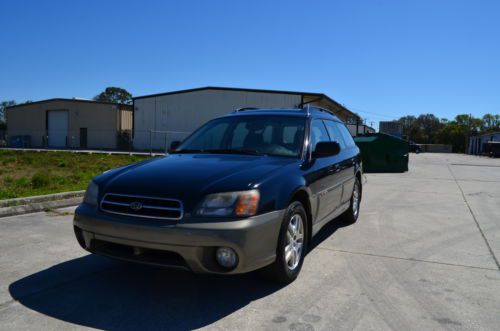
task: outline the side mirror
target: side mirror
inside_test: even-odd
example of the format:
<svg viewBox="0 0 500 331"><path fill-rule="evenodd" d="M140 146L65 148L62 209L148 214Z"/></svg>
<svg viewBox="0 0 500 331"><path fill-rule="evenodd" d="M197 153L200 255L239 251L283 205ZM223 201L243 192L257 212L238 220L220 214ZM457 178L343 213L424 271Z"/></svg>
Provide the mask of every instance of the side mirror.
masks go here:
<svg viewBox="0 0 500 331"><path fill-rule="evenodd" d="M313 152L312 155L313 158L320 158L334 156L340 153L340 145L336 142L318 142L315 149Z"/></svg>
<svg viewBox="0 0 500 331"><path fill-rule="evenodd" d="M177 149L177 146L178 148L181 142L179 141L172 141L170 146L170 150L172 151Z"/></svg>

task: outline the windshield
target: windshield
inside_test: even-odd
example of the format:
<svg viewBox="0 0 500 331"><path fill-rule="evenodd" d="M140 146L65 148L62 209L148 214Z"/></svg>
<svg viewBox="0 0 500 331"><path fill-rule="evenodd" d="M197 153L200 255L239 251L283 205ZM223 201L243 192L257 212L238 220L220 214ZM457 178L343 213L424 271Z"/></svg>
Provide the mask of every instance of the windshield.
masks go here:
<svg viewBox="0 0 500 331"><path fill-rule="evenodd" d="M214 120L209 122L196 131L179 146L174 153L193 153L197 152L206 153L221 153L267 155L295 157L299 157L303 144L305 119L300 117L286 116L233 116Z"/></svg>

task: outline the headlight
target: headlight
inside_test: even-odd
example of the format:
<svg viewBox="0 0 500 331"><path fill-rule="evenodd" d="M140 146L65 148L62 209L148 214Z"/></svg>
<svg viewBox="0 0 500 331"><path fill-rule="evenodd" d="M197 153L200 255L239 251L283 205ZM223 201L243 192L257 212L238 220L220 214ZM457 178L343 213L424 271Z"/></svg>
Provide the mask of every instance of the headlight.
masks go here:
<svg viewBox="0 0 500 331"><path fill-rule="evenodd" d="M98 188L97 184L92 181L90 181L84 196L83 202L90 205L97 206L98 202L97 203L98 197Z"/></svg>
<svg viewBox="0 0 500 331"><path fill-rule="evenodd" d="M201 216L251 216L256 214L260 197L259 190L252 190L248 191L232 192L212 194L205 197L205 198L199 207L196 213Z"/></svg>

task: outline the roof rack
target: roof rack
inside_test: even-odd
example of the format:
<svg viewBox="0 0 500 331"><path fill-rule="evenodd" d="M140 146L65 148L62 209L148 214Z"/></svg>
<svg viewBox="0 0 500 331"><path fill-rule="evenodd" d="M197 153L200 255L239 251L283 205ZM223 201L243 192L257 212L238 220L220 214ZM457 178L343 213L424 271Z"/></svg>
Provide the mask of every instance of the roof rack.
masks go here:
<svg viewBox="0 0 500 331"><path fill-rule="evenodd" d="M331 110L317 106L310 106L309 104L301 109L306 110L308 114L310 113L310 109L314 109L320 111L330 113L330 114L335 115L335 112Z"/></svg>
<svg viewBox="0 0 500 331"><path fill-rule="evenodd" d="M256 110L260 108L254 107L240 107L242 108L237 108L235 111L235 112L239 112L249 110Z"/></svg>
<svg viewBox="0 0 500 331"><path fill-rule="evenodd" d="M304 111L305 111L307 115L310 115L310 110L314 109L315 110L328 113L333 115L336 116L334 111L324 108L317 106L312 106L308 104L300 108L297 109ZM257 110L262 108L254 107L240 107L242 108L238 108L233 112L240 112L250 110Z"/></svg>

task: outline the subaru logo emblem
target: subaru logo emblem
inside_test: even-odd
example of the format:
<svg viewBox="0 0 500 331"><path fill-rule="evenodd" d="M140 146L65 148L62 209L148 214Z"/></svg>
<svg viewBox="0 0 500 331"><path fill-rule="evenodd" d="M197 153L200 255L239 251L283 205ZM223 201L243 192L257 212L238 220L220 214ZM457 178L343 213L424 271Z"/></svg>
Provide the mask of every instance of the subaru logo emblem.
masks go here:
<svg viewBox="0 0 500 331"><path fill-rule="evenodd" d="M135 211L137 211L141 210L143 206L141 202L136 202L138 201L130 203L130 208Z"/></svg>

